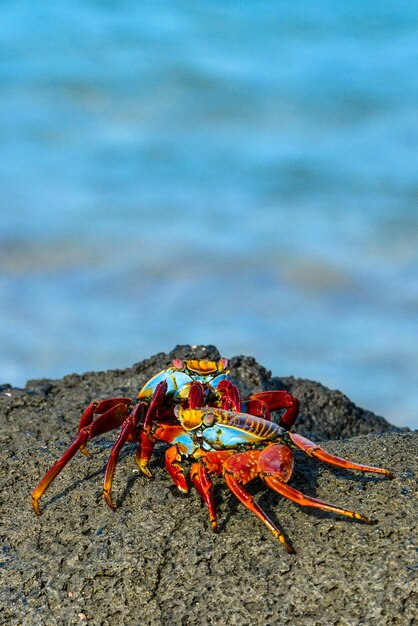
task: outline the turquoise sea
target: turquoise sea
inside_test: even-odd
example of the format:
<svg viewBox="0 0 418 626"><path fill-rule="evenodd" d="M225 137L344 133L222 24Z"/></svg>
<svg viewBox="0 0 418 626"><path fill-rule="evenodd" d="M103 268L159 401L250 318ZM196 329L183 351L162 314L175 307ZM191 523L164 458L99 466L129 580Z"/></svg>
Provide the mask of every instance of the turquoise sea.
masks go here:
<svg viewBox="0 0 418 626"><path fill-rule="evenodd" d="M28 2L7 0L1 4L0 75L0 381L23 386L28 378L59 376L74 371L123 367L180 343L214 343L226 355L251 354L278 375L294 375L318 380L400 425L418 426L418 2L331 1L229 2L212 1Z"/></svg>

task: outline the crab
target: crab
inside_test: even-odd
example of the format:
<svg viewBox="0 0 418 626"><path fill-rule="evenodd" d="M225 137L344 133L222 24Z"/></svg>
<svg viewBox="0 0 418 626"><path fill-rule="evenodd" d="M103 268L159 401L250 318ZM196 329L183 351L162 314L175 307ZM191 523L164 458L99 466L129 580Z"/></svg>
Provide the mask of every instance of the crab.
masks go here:
<svg viewBox="0 0 418 626"><path fill-rule="evenodd" d="M170 474L178 488L187 493L188 488L181 460L187 458L193 461L190 471L191 481L207 506L213 530L217 531L217 514L213 494L212 474L222 475L228 487L240 502L257 516L290 553L294 552L293 547L274 523L254 500L251 494L245 489L245 485L257 477L261 478L270 489L300 505L317 508L346 516L368 524L375 524L376 521L354 511L343 508L304 494L288 484L291 477L294 463L292 448L300 449L313 458L338 467L381 474L390 479L395 478L389 470L357 463L332 455L310 440L298 434L290 432L278 424L253 415L208 407L189 409L179 406L174 410L180 425L169 431L164 425L154 424L152 431L156 438L171 444L166 453Z"/></svg>
<svg viewBox="0 0 418 626"><path fill-rule="evenodd" d="M155 426L160 424L166 438L168 432L172 432L174 437L178 437L185 431L180 425L174 412L176 406L185 406L191 409L206 406L213 406L236 411L245 410L256 415L261 415L266 419L271 419L270 410L284 409L281 423L287 426L291 425L297 417L299 402L285 391L277 390L252 394L242 402L238 388L231 382L228 359L222 357L219 361L175 359L171 366L155 375L140 389L136 400L126 397L117 397L91 402L83 413L79 422L77 435L71 445L46 473L32 493L32 504L36 514L41 515L39 500L70 459L80 450L85 456L89 456L86 446L88 441L99 435L121 427L121 432L111 452L106 469L103 491L105 500L111 508L116 508L110 496L111 486L117 460L120 450L127 441L139 442L136 461L141 473L148 477L153 477L149 467L149 463L155 444L159 437L155 432ZM168 458L166 465L170 475L173 475L174 467Z"/></svg>
<svg viewBox="0 0 418 626"><path fill-rule="evenodd" d="M106 466L103 488L104 499L112 509L116 508L111 496L112 483L120 451L127 441L139 442L135 460L142 474L152 478L149 463L155 444L159 441L169 444L165 457L165 467L180 492L188 493L189 487L183 464L184 459L191 460L190 480L207 506L213 530L218 531L217 516L213 493L212 475L222 475L233 494L264 523L291 553L293 548L282 533L253 499L244 485L259 476L271 489L302 506L311 506L350 517L372 525L375 521L360 514L303 494L288 484L293 470L293 448L299 448L310 456L335 466L381 474L393 478L389 470L351 462L328 453L313 442L290 431L299 412L299 401L285 390L274 390L255 393L242 400L236 385L231 381L227 359L223 358L218 361L174 360L172 366L152 377L141 389L135 401L130 398L114 398L90 403L80 418L77 437L60 458L46 473L32 493L32 504L36 514L41 515L39 500L56 477L78 450L87 455L86 443L92 438L121 426L121 431L113 447ZM283 411L277 422L272 420L271 411Z"/></svg>

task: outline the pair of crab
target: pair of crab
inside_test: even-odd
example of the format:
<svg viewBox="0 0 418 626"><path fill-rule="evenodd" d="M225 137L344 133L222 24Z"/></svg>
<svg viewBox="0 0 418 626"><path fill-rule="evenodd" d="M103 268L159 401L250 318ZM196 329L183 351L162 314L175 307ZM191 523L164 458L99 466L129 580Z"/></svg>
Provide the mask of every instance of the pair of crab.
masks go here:
<svg viewBox="0 0 418 626"><path fill-rule="evenodd" d="M172 366L152 377L141 389L135 401L127 397L115 398L90 403L80 418L77 436L61 458L49 469L32 493L32 503L36 514L40 515L39 499L68 462L79 450L88 456L86 445L92 438L120 427L121 431L113 447L106 466L103 489L104 498L112 510L116 508L111 496L112 481L120 451L127 441L137 442L136 462L142 474L152 478L149 463L155 444L159 441L169 444L165 457L165 468L180 491L188 492L189 488L182 462L186 458L192 460L189 478L207 506L213 530L217 532L217 515L213 492L212 475L223 475L228 487L241 503L256 515L290 552L294 550L283 534L254 500L244 486L258 476L273 490L300 505L314 507L347 516L372 525L374 521L360 514L306 495L289 485L294 463L292 448L301 449L310 456L335 466L381 474L393 479L389 470L354 463L327 453L312 441L290 431L298 415L299 401L287 391L275 390L256 393L242 400L238 389L231 380L227 359L223 358L218 361L174 360ZM279 422L272 421L271 411L282 410Z"/></svg>

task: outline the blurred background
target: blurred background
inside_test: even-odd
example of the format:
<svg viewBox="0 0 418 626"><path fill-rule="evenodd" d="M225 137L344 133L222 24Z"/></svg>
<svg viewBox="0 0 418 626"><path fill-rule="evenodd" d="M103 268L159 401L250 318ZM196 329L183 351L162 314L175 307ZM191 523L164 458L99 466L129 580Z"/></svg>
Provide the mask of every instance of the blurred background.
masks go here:
<svg viewBox="0 0 418 626"><path fill-rule="evenodd" d="M416 1L227 1L69 1L36 3L8 0L1 3L0 80L0 381L23 386L27 379L126 366L180 343L214 343L224 355L251 354L275 374L307 377L343 391L357 403L400 425L418 426L418 6Z"/></svg>

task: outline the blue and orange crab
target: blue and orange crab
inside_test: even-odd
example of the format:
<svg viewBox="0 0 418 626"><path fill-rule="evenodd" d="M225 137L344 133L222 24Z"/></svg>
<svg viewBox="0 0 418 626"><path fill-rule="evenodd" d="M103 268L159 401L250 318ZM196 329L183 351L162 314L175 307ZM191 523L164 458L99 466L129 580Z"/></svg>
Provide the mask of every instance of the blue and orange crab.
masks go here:
<svg viewBox="0 0 418 626"><path fill-rule="evenodd" d="M36 514L40 515L39 499L68 462L80 450L84 455L89 456L86 446L88 441L102 434L121 427L121 433L111 453L106 470L104 488L104 496L109 505L114 508L109 493L116 460L120 450L126 441L139 442L136 458L137 464L144 475L152 477L148 465L155 444L158 439L151 431L151 426L156 424L178 426L178 421L174 413L175 406L183 405L192 409L204 406L216 406L224 409L239 410L243 407L249 412L269 418L269 411L280 408L285 410L281 421L292 424L296 418L300 403L285 391L264 392L249 396L243 404L237 387L231 381L228 359L222 357L219 361L175 359L171 366L155 375L141 388L136 399L120 397L91 402L83 413L80 419L76 438L63 455L48 471L39 483L32 495L32 503ZM171 464L167 462L168 468L171 474Z"/></svg>
<svg viewBox="0 0 418 626"><path fill-rule="evenodd" d="M293 464L292 448L298 448L315 458L340 467L383 474L390 478L394 477L388 470L354 463L327 453L310 440L289 431L298 415L299 401L286 391L274 390L253 394L242 401L237 387L231 381L226 358L218 361L174 360L172 366L153 377L142 387L135 402L129 398L114 398L90 403L81 417L76 438L63 455L46 473L32 493L32 503L36 514L40 515L39 499L67 463L78 450L87 455L86 443L96 436L122 426L119 436L112 449L106 468L103 489L104 498L111 508L116 509L111 497L111 487L118 457L123 446L128 440L139 442L135 460L141 472L148 477L152 476L148 466L155 443L159 441L169 444L165 458L165 466L173 481L182 492L188 492L188 484L182 464L184 457L192 460L190 479L208 507L213 530L217 532L217 519L211 474L223 475L230 490L245 506L258 516L289 551L294 551L284 536L243 487L258 475L273 490L303 506L310 506L338 513L369 523L374 521L358 513L341 508L303 494L287 484L292 474ZM279 423L272 421L270 411L283 410Z"/></svg>

